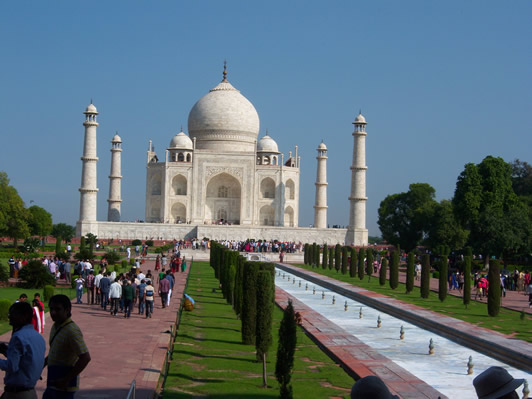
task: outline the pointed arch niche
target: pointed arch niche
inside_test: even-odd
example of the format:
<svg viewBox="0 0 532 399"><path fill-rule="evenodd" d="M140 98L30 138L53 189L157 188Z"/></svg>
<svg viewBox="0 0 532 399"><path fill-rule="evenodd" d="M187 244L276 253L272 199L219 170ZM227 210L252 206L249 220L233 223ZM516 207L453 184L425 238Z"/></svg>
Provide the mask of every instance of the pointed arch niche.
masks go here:
<svg viewBox="0 0 532 399"><path fill-rule="evenodd" d="M284 226L287 227L294 227L294 211L292 207L290 206L289 206L285 208L284 215Z"/></svg>
<svg viewBox="0 0 532 399"><path fill-rule="evenodd" d="M187 195L187 179L182 175L176 175L172 180L172 186L173 194L176 195Z"/></svg>
<svg viewBox="0 0 532 399"><path fill-rule="evenodd" d="M295 185L293 180L292 179L288 179L285 184L285 200L294 200L295 198Z"/></svg>
<svg viewBox="0 0 532 399"><path fill-rule="evenodd" d="M211 178L207 185L205 205L205 222L210 223L221 223L240 224L241 200L241 184L236 178L226 173L221 173Z"/></svg>

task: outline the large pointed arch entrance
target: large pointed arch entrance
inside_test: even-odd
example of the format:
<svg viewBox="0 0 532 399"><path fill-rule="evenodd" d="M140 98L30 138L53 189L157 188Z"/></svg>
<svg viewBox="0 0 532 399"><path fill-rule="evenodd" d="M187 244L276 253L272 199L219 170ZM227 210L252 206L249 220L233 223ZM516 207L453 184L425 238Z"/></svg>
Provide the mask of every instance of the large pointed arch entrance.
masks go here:
<svg viewBox="0 0 532 399"><path fill-rule="evenodd" d="M208 223L221 223L240 224L241 206L241 186L238 180L234 177L226 173L222 173L211 178L207 185L205 207L205 221Z"/></svg>

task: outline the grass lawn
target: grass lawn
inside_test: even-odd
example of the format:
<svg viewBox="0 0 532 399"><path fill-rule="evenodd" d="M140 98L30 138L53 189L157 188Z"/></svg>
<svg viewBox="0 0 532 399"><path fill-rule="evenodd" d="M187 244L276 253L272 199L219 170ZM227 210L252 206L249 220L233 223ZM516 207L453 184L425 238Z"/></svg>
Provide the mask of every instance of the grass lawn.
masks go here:
<svg viewBox="0 0 532 399"><path fill-rule="evenodd" d="M192 312L184 312L174 346L173 358L162 396L167 399L205 396L219 398L268 398L279 397L279 386L274 376L279 326L283 311L275 307L273 328L272 332L274 341L268 354L267 370L269 388L262 388L262 363L257 363L254 346L241 344L240 322L222 296L219 289L212 293L212 288L218 288L218 282L215 278L213 270L207 262L195 262L190 272L188 292L196 301L196 309ZM349 392L354 380L317 347L304 333L302 329L298 328L297 346L292 384L295 398L312 398L349 397Z"/></svg>
<svg viewBox="0 0 532 399"><path fill-rule="evenodd" d="M385 286L380 286L378 277L372 276L369 282L366 275L362 281L357 277L351 278L348 274L344 275L334 269L312 268L310 265L292 265L298 267L308 270L376 292L440 313L484 327L532 343L532 315L526 314L524 320L521 320L521 312L502 308L497 317L490 317L487 312L487 306L486 302L471 301L466 310L462 302L462 298L449 295L443 303L439 300L437 292L430 292L429 299L421 299L419 287L414 287L413 293L405 294L405 284L399 283L397 290L393 290L389 287L388 280Z"/></svg>
<svg viewBox="0 0 532 399"><path fill-rule="evenodd" d="M41 300L45 306L45 311L47 311L47 304L43 299L43 289L38 289L32 288L30 289L14 287L4 287L0 289L0 299L7 299L13 302L13 303L19 298L20 294L24 293L28 296L28 300L30 304L34 297L35 293L39 292L41 296ZM55 294L63 294L68 296L75 299L76 295L75 289L63 288L55 287ZM0 321L0 335L5 333L11 330L11 326L10 326L8 321Z"/></svg>

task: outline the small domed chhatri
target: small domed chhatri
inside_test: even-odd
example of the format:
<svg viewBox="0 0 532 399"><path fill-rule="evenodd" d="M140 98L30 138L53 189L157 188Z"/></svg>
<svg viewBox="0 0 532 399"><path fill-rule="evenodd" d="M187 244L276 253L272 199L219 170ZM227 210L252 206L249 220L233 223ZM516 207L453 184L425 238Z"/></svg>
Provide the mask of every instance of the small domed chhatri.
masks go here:
<svg viewBox="0 0 532 399"><path fill-rule="evenodd" d="M118 134L117 132L112 139L112 143L122 143L122 139L121 138Z"/></svg>
<svg viewBox="0 0 532 399"><path fill-rule="evenodd" d="M274 139L270 137L268 133L266 133L265 136L260 139L257 144L257 151L260 152L268 152L277 153L279 152L277 143Z"/></svg>
<svg viewBox="0 0 532 399"><path fill-rule="evenodd" d="M360 111L359 113L355 119L355 123L366 124L366 120L364 116L363 116Z"/></svg>
<svg viewBox="0 0 532 399"><path fill-rule="evenodd" d="M169 145L169 149L187 149L192 150L193 148L193 144L191 139L182 131L181 132L177 134L172 138L170 143Z"/></svg>

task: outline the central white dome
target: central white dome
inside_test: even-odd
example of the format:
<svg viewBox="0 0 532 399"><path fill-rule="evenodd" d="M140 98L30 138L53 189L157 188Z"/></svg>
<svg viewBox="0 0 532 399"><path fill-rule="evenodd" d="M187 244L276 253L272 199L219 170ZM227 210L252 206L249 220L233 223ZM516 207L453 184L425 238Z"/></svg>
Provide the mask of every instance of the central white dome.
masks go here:
<svg viewBox="0 0 532 399"><path fill-rule="evenodd" d="M196 138L196 148L211 150L237 152L254 152L260 126L258 113L250 101L246 98L225 79L212 89L194 105L189 114L188 123L188 130L191 138Z"/></svg>

